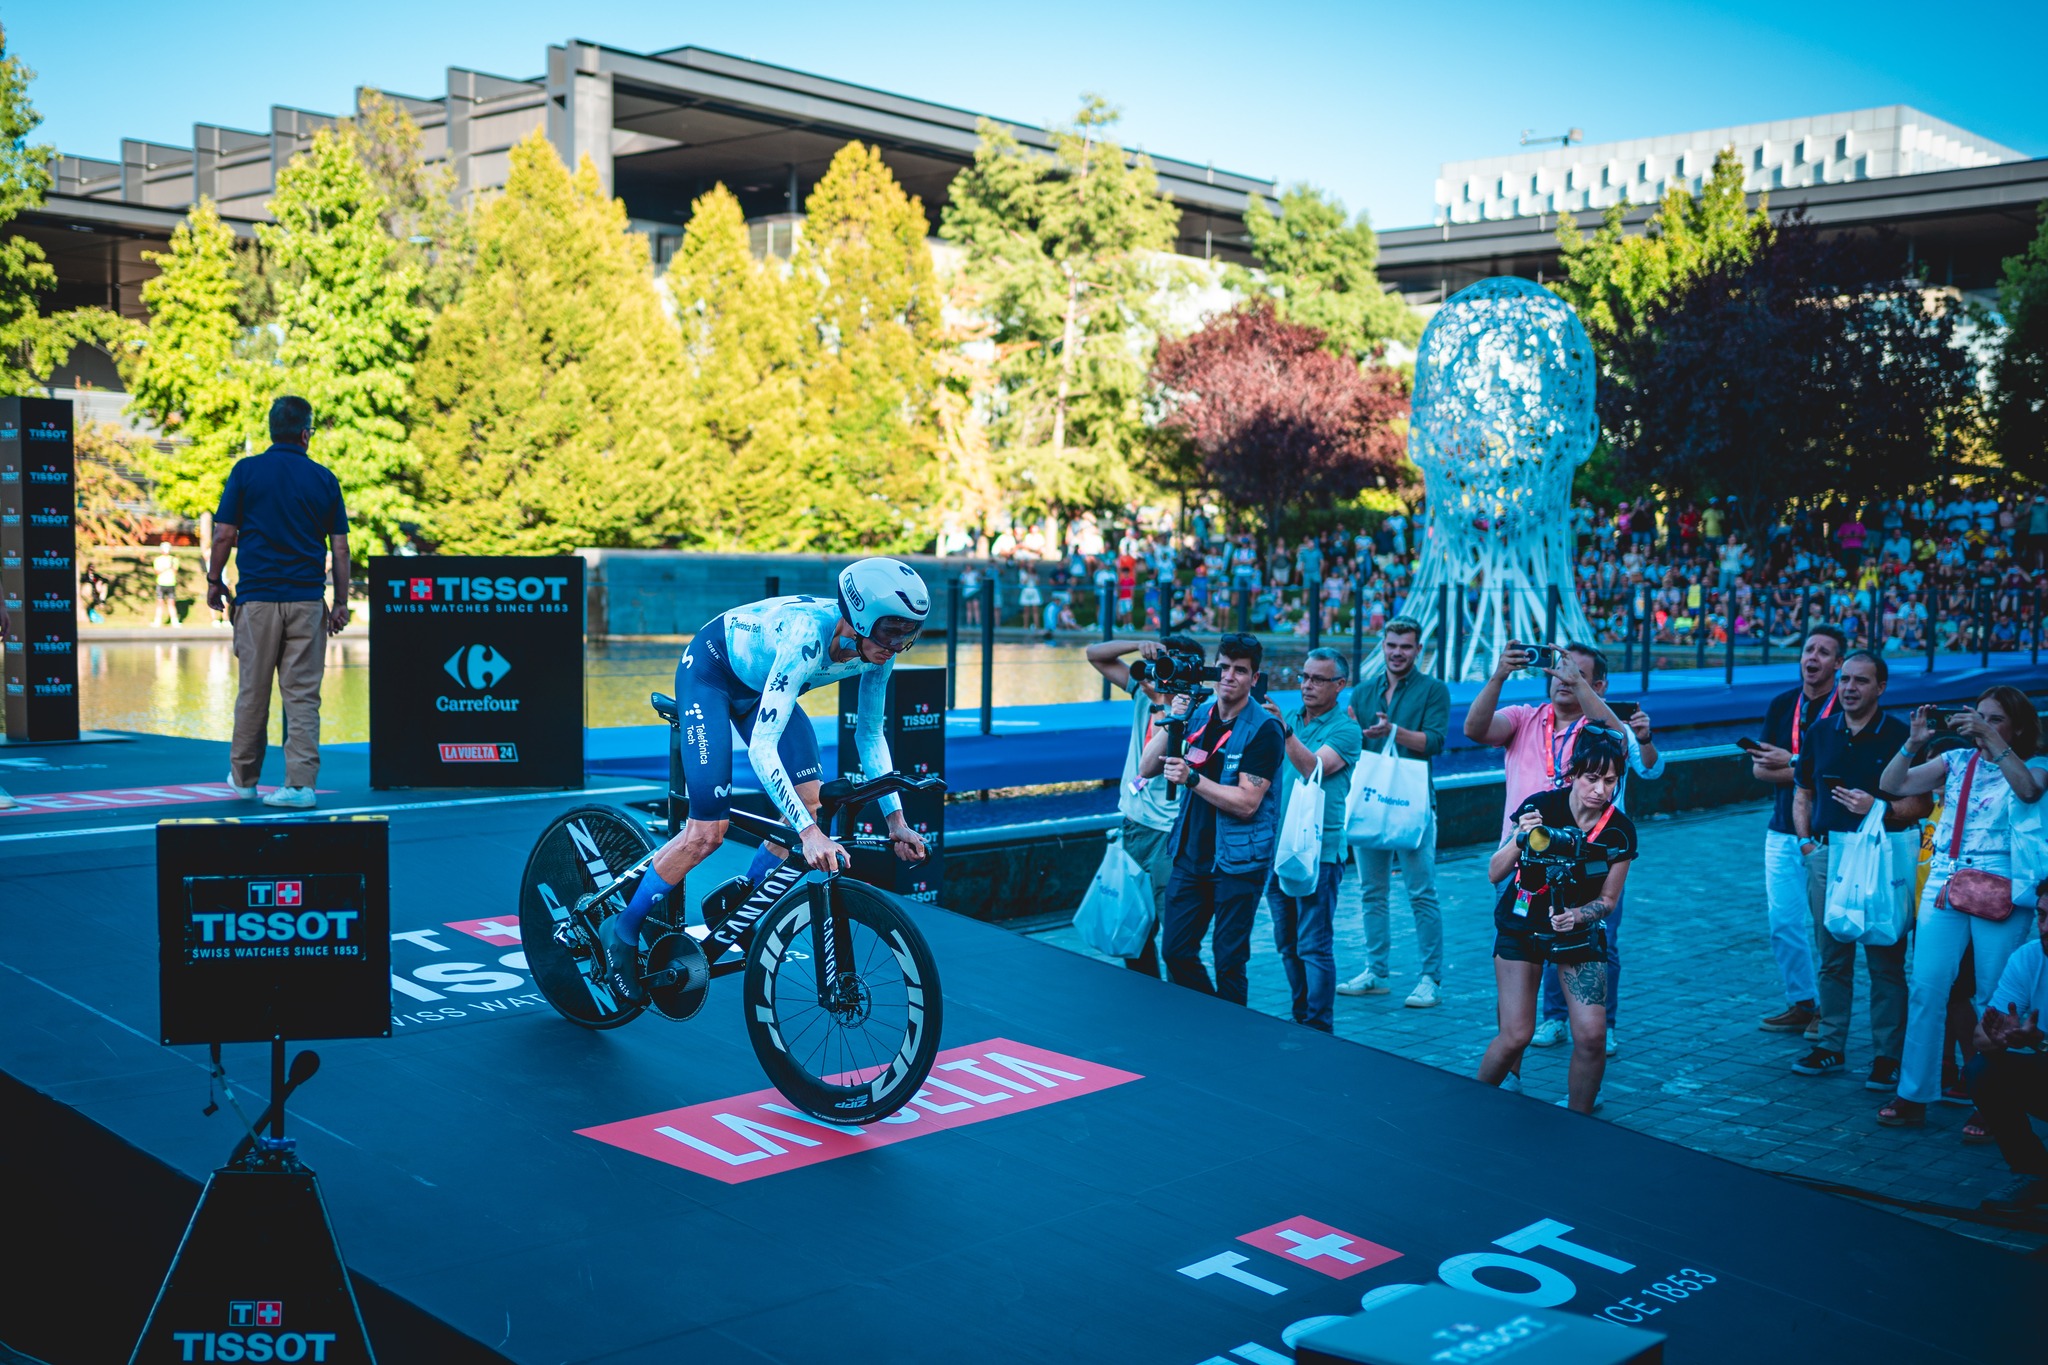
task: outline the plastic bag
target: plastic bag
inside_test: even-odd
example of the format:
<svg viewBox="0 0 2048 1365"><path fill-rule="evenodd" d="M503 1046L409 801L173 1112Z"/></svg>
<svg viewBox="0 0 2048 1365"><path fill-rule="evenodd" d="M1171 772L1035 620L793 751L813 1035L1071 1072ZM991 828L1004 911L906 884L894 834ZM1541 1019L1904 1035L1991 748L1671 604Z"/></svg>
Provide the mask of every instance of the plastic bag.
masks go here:
<svg viewBox="0 0 2048 1365"><path fill-rule="evenodd" d="M1138 957L1153 928L1155 916L1153 889L1150 876L1123 848L1119 831L1110 832L1105 855L1077 911L1073 925L1088 948L1108 956L1126 958Z"/></svg>
<svg viewBox="0 0 2048 1365"><path fill-rule="evenodd" d="M1282 894L1292 897L1313 895L1319 881L1326 794L1322 782L1322 764L1318 758L1314 773L1292 786L1283 815L1277 843L1274 872Z"/></svg>
<svg viewBox="0 0 2048 1365"><path fill-rule="evenodd" d="M1892 836L1882 829L1887 804L1877 801L1854 832L1840 838L1841 852L1832 858L1823 921L1824 928L1839 941L1884 946L1898 942L1910 929L1913 889L1917 881L1918 837L1911 831Z"/></svg>
<svg viewBox="0 0 2048 1365"><path fill-rule="evenodd" d="M1428 828L1431 802L1429 767L1422 761L1398 757L1391 730L1381 751L1364 751L1354 768L1347 805L1347 838L1354 844L1376 849L1412 850L1420 847Z"/></svg>

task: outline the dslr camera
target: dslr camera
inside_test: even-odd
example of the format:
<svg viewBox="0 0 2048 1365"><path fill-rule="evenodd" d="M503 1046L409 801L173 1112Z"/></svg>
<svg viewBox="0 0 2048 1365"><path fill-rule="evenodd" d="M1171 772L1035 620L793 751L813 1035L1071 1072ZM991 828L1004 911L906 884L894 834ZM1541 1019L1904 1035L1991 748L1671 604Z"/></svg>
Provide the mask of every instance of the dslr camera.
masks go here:
<svg viewBox="0 0 2048 1365"><path fill-rule="evenodd" d="M1161 692L1184 695L1193 693L1204 684L1217 682L1219 675L1218 668L1205 664L1202 653L1164 649L1154 658L1134 660L1128 667L1132 680L1149 682Z"/></svg>
<svg viewBox="0 0 2048 1365"><path fill-rule="evenodd" d="M1585 832L1576 826L1563 827L1540 826L1516 832L1516 843L1520 851L1519 862L1524 866L1536 867L1558 874L1555 878L1547 876L1545 881L1557 881L1574 878L1605 876L1608 864L1600 850L1586 839Z"/></svg>

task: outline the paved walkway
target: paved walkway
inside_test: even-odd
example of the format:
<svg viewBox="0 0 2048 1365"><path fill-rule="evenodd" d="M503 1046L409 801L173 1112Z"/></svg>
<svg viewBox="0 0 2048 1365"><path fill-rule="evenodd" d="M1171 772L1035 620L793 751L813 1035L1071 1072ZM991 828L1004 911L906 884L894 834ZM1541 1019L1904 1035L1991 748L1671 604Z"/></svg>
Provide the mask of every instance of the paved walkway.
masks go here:
<svg viewBox="0 0 2048 1365"><path fill-rule="evenodd" d="M2008 1174L1994 1147L1961 1145L1962 1108L1935 1104L1923 1129L1894 1130L1877 1127L1874 1113L1888 1096L1863 1088L1871 1060L1862 972L1850 1035L1850 1075L1807 1079L1788 1069L1812 1044L1798 1036L1760 1032L1756 1021L1784 1007L1766 937L1760 852L1769 808L1759 805L1647 822L1627 894L1616 1056L1609 1059L1600 1118L1750 1166L1898 1198L1971 1208ZM1447 852L1439 866L1447 962L1442 1003L1432 1010L1403 1007L1417 968L1412 921L1400 891L1394 895L1391 994L1336 1000L1339 1036L1470 1076L1495 1028L1490 891L1483 872L1487 848ZM1289 996L1262 905L1250 965L1252 1007L1285 1017ZM1548 1104L1564 1096L1569 1045L1529 1050L1523 1070L1527 1095ZM1363 938L1355 882L1347 874L1337 912L1336 949L1340 979L1363 969ZM1954 1220L1908 1214L1964 1234L2032 1250L2048 1240ZM1085 954L1071 927L1035 930L1037 937Z"/></svg>

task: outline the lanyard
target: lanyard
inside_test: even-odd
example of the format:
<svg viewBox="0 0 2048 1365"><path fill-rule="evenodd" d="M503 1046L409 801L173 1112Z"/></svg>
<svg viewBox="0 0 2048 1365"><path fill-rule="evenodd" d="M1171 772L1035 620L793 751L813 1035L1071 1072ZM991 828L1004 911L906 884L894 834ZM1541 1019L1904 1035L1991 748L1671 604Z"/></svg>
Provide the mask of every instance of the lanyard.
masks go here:
<svg viewBox="0 0 2048 1365"><path fill-rule="evenodd" d="M1565 756L1569 753L1571 741L1585 723L1583 715L1568 728L1562 736L1554 738L1555 720L1554 705L1546 704L1542 725L1547 767L1545 777L1555 785L1559 771L1565 766Z"/></svg>
<svg viewBox="0 0 2048 1365"><path fill-rule="evenodd" d="M1792 719L1790 752L1795 756L1800 753L1801 735L1801 715L1808 701L1802 691L1796 699ZM1839 693L1832 690L1823 708L1815 718L1815 723L1826 719L1832 711Z"/></svg>

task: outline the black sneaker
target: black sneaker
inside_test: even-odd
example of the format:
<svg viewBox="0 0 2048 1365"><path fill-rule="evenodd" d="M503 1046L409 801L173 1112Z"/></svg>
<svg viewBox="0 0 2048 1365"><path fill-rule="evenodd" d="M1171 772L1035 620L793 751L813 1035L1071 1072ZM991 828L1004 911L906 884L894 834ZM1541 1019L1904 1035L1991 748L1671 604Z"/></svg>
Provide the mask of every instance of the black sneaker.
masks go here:
<svg viewBox="0 0 2048 1365"><path fill-rule="evenodd" d="M1900 1071L1900 1063L1894 1059L1879 1057L1874 1062L1865 1083L1866 1090L1885 1092L1896 1092Z"/></svg>
<svg viewBox="0 0 2048 1365"><path fill-rule="evenodd" d="M1980 1207L1999 1211L2021 1213L2032 1212L2048 1204L2048 1177L2022 1173L2013 1176L2009 1181L1995 1189L1981 1201Z"/></svg>
<svg viewBox="0 0 2048 1365"><path fill-rule="evenodd" d="M1837 1074L1844 1068L1846 1058L1842 1053L1817 1048L1800 1060L1792 1064L1792 1069L1795 1073L1811 1076L1827 1076Z"/></svg>
<svg viewBox="0 0 2048 1365"><path fill-rule="evenodd" d="M1781 1013L1763 1018L1759 1023L1761 1031L1804 1033L1810 1025L1814 1023L1818 1016L1812 1002L1802 1001L1793 1004Z"/></svg>
<svg viewBox="0 0 2048 1365"><path fill-rule="evenodd" d="M637 946L624 943L611 933L604 934L608 972L604 981L614 995L633 1005L644 1005L648 999L640 983L639 954Z"/></svg>

